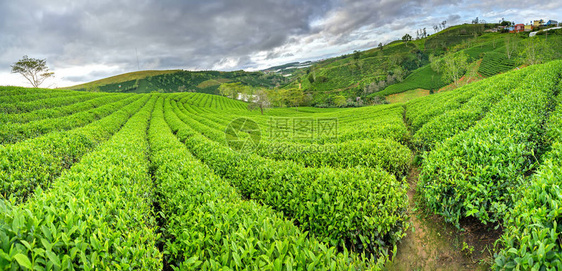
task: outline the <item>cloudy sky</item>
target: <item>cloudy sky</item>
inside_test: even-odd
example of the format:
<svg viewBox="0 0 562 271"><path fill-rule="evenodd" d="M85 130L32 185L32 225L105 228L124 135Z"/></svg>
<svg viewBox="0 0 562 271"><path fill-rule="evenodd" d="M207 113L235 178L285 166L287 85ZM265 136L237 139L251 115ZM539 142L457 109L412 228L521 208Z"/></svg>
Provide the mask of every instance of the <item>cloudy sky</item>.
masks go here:
<svg viewBox="0 0 562 271"><path fill-rule="evenodd" d="M502 18L523 23L538 18L562 20L562 1L489 0L477 1L418 0L410 1L388 0L204 0L200 1L144 0L101 0L91 1L69 0L0 0L0 85L30 86L20 75L10 74L10 65L25 55L35 58L44 58L56 77L44 83L43 87L62 87L94 80L121 73L147 69L232 70L240 69L254 70L295 61L316 60L374 47L380 42L386 43L399 38L406 33L415 34L416 29L426 27L429 33L433 33L433 25L444 20L450 25L469 22L476 17L495 23Z"/></svg>

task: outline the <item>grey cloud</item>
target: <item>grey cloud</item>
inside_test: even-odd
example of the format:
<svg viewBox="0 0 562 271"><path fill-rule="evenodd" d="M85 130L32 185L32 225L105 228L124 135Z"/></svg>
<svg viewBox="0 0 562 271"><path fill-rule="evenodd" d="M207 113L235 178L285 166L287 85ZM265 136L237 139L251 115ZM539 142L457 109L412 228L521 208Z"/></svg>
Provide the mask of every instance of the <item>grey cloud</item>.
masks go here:
<svg viewBox="0 0 562 271"><path fill-rule="evenodd" d="M457 14L452 14L447 17L447 23L450 25L455 24L459 22L461 18L461 16Z"/></svg>
<svg viewBox="0 0 562 271"><path fill-rule="evenodd" d="M412 29L427 27L446 19L449 25L478 16L459 10L459 6L468 6L477 11L495 10L503 4L515 9L525 1L516 0L514 6L506 1L453 2L442 0L392 0L290 0L286 1L270 0L236 0L180 1L168 0L120 1L110 0L88 1L58 0L24 0L20 1L0 1L0 72L9 71L9 65L25 54L34 57L47 58L49 63L57 67L72 67L96 64L119 67L122 72L137 70L136 49L141 68L160 69L176 68L193 69L211 69L233 61L237 65L228 69L252 68L256 66L251 57L260 52L265 52L265 61L272 61L276 58L306 56L306 44L316 48L335 46L340 48L331 51L348 50L352 44L360 44L358 49L389 40L373 39L373 33L392 38ZM68 78L75 81L95 79L105 74L92 73L82 77ZM435 22L426 22L427 18L435 18ZM317 56L326 52L316 52ZM318 45L319 41L326 43Z"/></svg>

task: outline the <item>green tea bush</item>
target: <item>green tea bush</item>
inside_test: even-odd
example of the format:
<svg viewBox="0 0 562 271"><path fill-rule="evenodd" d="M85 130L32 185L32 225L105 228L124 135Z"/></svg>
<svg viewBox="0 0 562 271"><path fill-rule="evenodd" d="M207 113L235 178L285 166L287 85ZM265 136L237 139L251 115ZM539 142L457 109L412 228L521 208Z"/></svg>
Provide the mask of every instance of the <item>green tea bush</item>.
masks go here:
<svg viewBox="0 0 562 271"><path fill-rule="evenodd" d="M152 154L151 159L162 216L165 220L163 241L166 261L170 266L182 269L214 270L223 269L250 269L269 270L292 269L322 269L339 270L362 269L375 266L346 251L339 253L335 247L326 246L298 229L292 222L270 208L252 201L241 200L239 193L225 180L214 174L210 168L191 155L184 144L177 139L164 120L163 109L163 98L157 102L151 121L149 132L149 140Z"/></svg>
<svg viewBox="0 0 562 271"><path fill-rule="evenodd" d="M526 182L526 175L536 167L536 153L541 146L541 135L545 133L544 125L552 100L562 69L562 62L553 62L540 66L536 72L528 76L525 82L494 106L486 116L473 127L446 140L426 155L420 176L419 188L428 207L435 212L444 216L446 220L457 225L460 218L472 216L484 223L501 221L506 212L514 206L515 200L514 196L521 185Z"/></svg>
<svg viewBox="0 0 562 271"><path fill-rule="evenodd" d="M130 96L125 99L113 99L118 101L106 100L107 103L95 108L58 118L50 118L24 123L6 123L2 125L2 130L0 130L0 144L14 143L26 139L31 138L54 131L68 130L73 128L82 126L104 117L133 102L139 99L141 96Z"/></svg>
<svg viewBox="0 0 562 271"><path fill-rule="evenodd" d="M0 265L7 269L21 269L44 270L79 269L90 270L94 269L113 270L131 269L162 270L162 255L156 246L158 235L155 231L156 222L152 209L152 203L154 199L152 182L149 172L147 131L149 119L156 100L155 97L130 119L116 135L87 155L78 163L56 180L48 191L38 190L34 197L24 204L17 206L0 199Z"/></svg>
<svg viewBox="0 0 562 271"><path fill-rule="evenodd" d="M108 94L97 98L93 96L91 99L69 105L51 108L41 109L29 112L18 114L4 114L0 115L0 123L10 122L17 123L23 123L50 118L57 118L99 107L111 102L116 102L130 96L130 94L115 94L117 95Z"/></svg>
<svg viewBox="0 0 562 271"><path fill-rule="evenodd" d="M522 185L516 195L517 200L515 205L507 214L504 223L504 233L501 239L502 249L495 259L494 269L545 270L562 270L562 250L560 242L562 231L560 224L560 218L562 214L562 191L560 186L562 182L562 104L559 103L557 109L550 117L547 127L547 142L551 144L550 151L545 154L539 168L528 183Z"/></svg>
<svg viewBox="0 0 562 271"><path fill-rule="evenodd" d="M0 194L2 198L8 199L12 202L22 202L38 187L47 188L53 180L59 176L63 170L71 166L98 144L106 140L113 134L119 130L130 116L139 110L147 101L150 96L144 96L110 115L80 128L68 131L50 133L40 137L19 142L15 144L0 145Z"/></svg>
<svg viewBox="0 0 562 271"><path fill-rule="evenodd" d="M172 129L194 155L213 169L215 173L230 181L248 198L257 200L272 207L290 217L294 218L303 230L309 231L323 241L336 246L348 247L355 251L364 251L374 253L378 256L388 255L389 251L404 234L407 220L405 210L407 205L406 184L380 169L357 168L350 169L306 168L293 162L265 159L257 155L248 155L235 152L202 136L191 127L206 129L167 101L165 107L165 116Z"/></svg>

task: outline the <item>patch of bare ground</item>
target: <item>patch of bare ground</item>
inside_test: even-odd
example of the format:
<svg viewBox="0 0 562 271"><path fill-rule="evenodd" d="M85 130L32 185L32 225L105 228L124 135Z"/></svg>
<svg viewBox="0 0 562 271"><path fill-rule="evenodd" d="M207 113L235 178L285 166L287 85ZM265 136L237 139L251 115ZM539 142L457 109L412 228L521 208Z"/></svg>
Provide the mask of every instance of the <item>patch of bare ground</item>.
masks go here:
<svg viewBox="0 0 562 271"><path fill-rule="evenodd" d="M413 166L408 176L409 188L408 194L410 201L409 211L411 226L406 237L401 240L392 262L387 265L387 270L488 270L493 260L494 243L501 235L501 229L494 230L495 225L484 225L475 219L465 219L461 221L461 230L446 222L440 216L429 214L423 211L424 207L420 206L416 189L419 172L418 168Z"/></svg>

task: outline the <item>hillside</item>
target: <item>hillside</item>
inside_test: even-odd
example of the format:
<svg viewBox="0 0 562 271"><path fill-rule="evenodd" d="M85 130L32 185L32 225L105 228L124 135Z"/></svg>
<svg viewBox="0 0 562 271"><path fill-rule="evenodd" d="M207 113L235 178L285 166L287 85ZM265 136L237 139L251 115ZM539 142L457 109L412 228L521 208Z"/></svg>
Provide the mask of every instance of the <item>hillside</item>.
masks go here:
<svg viewBox="0 0 562 271"><path fill-rule="evenodd" d="M343 98L348 106L384 102L389 95L393 95L392 101L396 100L394 95L405 92L434 93L453 83L451 79L445 78L442 71L436 72L430 66L430 55L440 62L446 53L467 54L469 64L480 63L472 78L488 77L511 70L526 64L541 63L549 60L562 58L562 30L550 31L549 38L545 37L544 32L539 32L538 39L528 39L528 33L491 33L486 31L497 26L493 24L483 24L469 25L464 24L449 27L427 37L407 42L395 41L383 46L363 51L315 62L291 63L269 68L261 72L184 71L180 70L160 71L143 71L120 75L68 88L77 90L130 93L140 93L157 92L163 93L178 92L195 92L218 94L218 88L222 83L235 82L254 87L290 89L300 87L309 98L303 100L301 106L313 106L328 107L335 106L335 100ZM474 80L465 80L462 84L468 83ZM357 104L358 96L362 101Z"/></svg>
<svg viewBox="0 0 562 271"><path fill-rule="evenodd" d="M289 82L284 76L273 74L265 74L261 72L255 72L235 71L231 72L209 71L163 70L165 71L141 71L119 75L83 84L65 88L70 89L84 91L94 91L128 93L141 93L158 92L162 93L181 92L197 92L213 94L218 94L218 88L222 83L231 82L240 82L245 85L257 87L273 88L282 86Z"/></svg>
<svg viewBox="0 0 562 271"><path fill-rule="evenodd" d="M122 74L102 79L83 84L62 88L63 89L71 89L76 90L102 86L121 83L134 80L143 79L148 77L179 72L179 70L145 70L143 71L139 71Z"/></svg>
<svg viewBox="0 0 562 271"><path fill-rule="evenodd" d="M436 56L438 60L447 52L467 54L469 63L483 60L477 72L485 78L514 69L529 62L535 62L539 57L539 62L562 58L562 30L551 31L547 40L542 33L539 43L529 39L527 32L517 33L492 33L484 31L496 25L459 25L453 26L424 38L406 43L398 41L393 42L380 48L376 48L319 62L297 74L298 78L291 86L295 87L299 82L307 92L314 95L314 103L330 104L336 95L342 95L348 99L383 97L411 90L422 89L433 93L453 82L444 78L442 73L435 72L430 66L430 55ZM509 57L506 51L508 45L511 51ZM533 50L537 50L537 55L533 55Z"/></svg>

